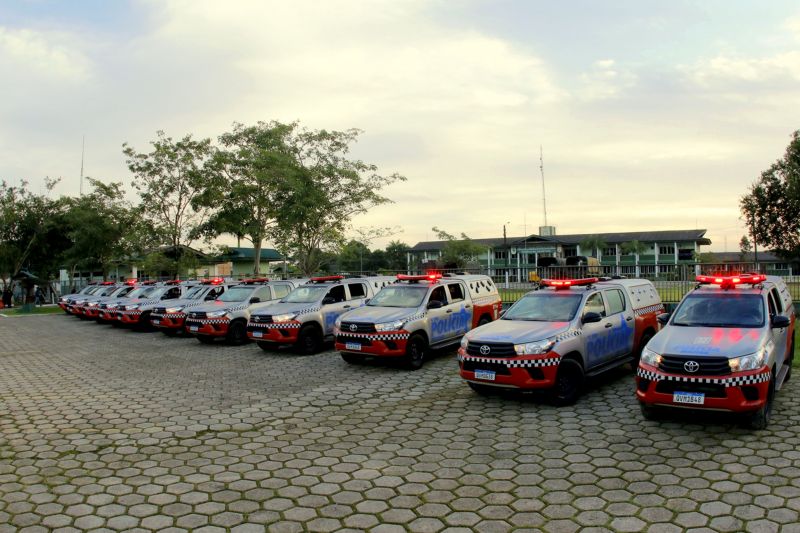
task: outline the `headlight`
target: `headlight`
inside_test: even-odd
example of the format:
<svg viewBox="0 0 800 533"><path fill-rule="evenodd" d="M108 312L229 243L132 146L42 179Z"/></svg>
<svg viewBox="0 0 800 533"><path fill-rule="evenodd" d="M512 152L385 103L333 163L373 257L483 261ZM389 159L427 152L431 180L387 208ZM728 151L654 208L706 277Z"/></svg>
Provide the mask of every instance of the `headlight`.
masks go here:
<svg viewBox="0 0 800 533"><path fill-rule="evenodd" d="M273 315L272 320L273 318L273 322L287 322L293 320L298 315L294 313L286 313L288 314L277 315Z"/></svg>
<svg viewBox="0 0 800 533"><path fill-rule="evenodd" d="M763 366L767 358L767 348L763 348L755 353L740 357L731 359L729 361L729 365L732 372L739 372L758 369Z"/></svg>
<svg viewBox="0 0 800 533"><path fill-rule="evenodd" d="M139 306L138 304L130 304L132 305L123 306L122 309L125 310L136 310L140 307Z"/></svg>
<svg viewBox="0 0 800 533"><path fill-rule="evenodd" d="M662 360L662 356L659 354L645 347L642 351L640 360L641 362L654 367L658 367Z"/></svg>
<svg viewBox="0 0 800 533"><path fill-rule="evenodd" d="M169 308L166 308L165 311L167 313L176 313L180 312L183 308L184 307L173 307Z"/></svg>
<svg viewBox="0 0 800 533"><path fill-rule="evenodd" d="M88 304L89 307L94 307L98 305L98 302L91 302L89 303Z"/></svg>
<svg viewBox="0 0 800 533"><path fill-rule="evenodd" d="M227 314L227 310L222 310L218 311L207 312L205 317L212 318L222 317Z"/></svg>
<svg viewBox="0 0 800 533"><path fill-rule="evenodd" d="M466 335L462 337L460 344L461 348L465 349L466 350L469 342L467 337Z"/></svg>
<svg viewBox="0 0 800 533"><path fill-rule="evenodd" d="M384 331L395 331L401 329L405 322L404 320L396 320L398 321L376 324L375 325L375 330L379 332Z"/></svg>
<svg viewBox="0 0 800 533"><path fill-rule="evenodd" d="M339 328L341 327L342 319L341 314L335 321L334 327Z"/></svg>
<svg viewBox="0 0 800 533"><path fill-rule="evenodd" d="M556 343L555 338L551 338L523 344L517 344L513 346L517 355L535 355L547 353L551 350Z"/></svg>

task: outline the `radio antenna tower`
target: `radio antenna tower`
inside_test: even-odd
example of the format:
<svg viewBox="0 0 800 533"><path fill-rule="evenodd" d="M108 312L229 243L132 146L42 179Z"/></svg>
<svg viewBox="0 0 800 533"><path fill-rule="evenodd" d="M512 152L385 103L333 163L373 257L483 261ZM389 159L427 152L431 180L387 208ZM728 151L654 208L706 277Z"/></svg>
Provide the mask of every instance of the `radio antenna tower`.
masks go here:
<svg viewBox="0 0 800 533"><path fill-rule="evenodd" d="M79 193L81 197L83 194L83 184L84 164L85 142L85 134L82 137L82 148L81 161L80 178Z"/></svg>
<svg viewBox="0 0 800 533"><path fill-rule="evenodd" d="M542 198L543 202L544 222L544 226L548 226L547 219L546 199L545 188L545 182L543 168L543 149L541 144L540 147L540 171L542 183Z"/></svg>

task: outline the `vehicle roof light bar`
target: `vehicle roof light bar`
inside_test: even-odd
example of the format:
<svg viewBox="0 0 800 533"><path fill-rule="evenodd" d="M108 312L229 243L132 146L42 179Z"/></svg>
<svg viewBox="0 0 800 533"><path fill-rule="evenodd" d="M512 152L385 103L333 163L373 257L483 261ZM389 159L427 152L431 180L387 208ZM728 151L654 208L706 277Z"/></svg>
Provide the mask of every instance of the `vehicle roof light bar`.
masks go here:
<svg viewBox="0 0 800 533"><path fill-rule="evenodd" d="M344 276L338 275L331 276L312 277L309 281L313 283L322 283L330 281L339 281L346 278Z"/></svg>
<svg viewBox="0 0 800 533"><path fill-rule="evenodd" d="M696 281L701 284L709 284L718 285L724 289L729 289L741 284L755 285L764 281L766 281L766 275L760 274L744 274L740 275L722 276L699 275L696 277Z"/></svg>
<svg viewBox="0 0 800 533"><path fill-rule="evenodd" d="M542 285L552 287L556 290L564 290L576 286L587 286L598 282L599 278L593 277L595 278L569 279L543 279L541 282Z"/></svg>

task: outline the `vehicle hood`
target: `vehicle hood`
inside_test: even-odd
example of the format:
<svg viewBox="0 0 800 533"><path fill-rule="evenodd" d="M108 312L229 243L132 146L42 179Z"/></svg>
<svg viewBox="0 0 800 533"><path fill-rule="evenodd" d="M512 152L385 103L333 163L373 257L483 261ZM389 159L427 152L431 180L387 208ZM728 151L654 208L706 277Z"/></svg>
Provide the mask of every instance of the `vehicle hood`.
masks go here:
<svg viewBox="0 0 800 533"><path fill-rule="evenodd" d="M274 303L259 309L253 312L252 315L279 315L292 313L293 314L303 314L317 311L321 308L319 303Z"/></svg>
<svg viewBox="0 0 800 533"><path fill-rule="evenodd" d="M763 328L731 328L709 327L688 327L667 325L647 344L648 349L660 354L678 355L738 357L756 352L762 345Z"/></svg>
<svg viewBox="0 0 800 533"><path fill-rule="evenodd" d="M201 305L191 307L191 312L204 312L206 313L224 310L228 311L246 309L249 305L248 301L230 302L226 302L215 300L216 301L207 302Z"/></svg>
<svg viewBox="0 0 800 533"><path fill-rule="evenodd" d="M208 301L193 299L184 299L177 299L165 300L161 301L159 305L156 305L153 307L164 308L182 307L185 309L191 308L193 309L198 306L203 305L207 305L214 301Z"/></svg>
<svg viewBox="0 0 800 533"><path fill-rule="evenodd" d="M391 307L369 306L362 306L344 314L340 317L342 321L347 321L376 324L381 323L392 322L409 318L415 315L419 315L419 308L403 308Z"/></svg>
<svg viewBox="0 0 800 533"><path fill-rule="evenodd" d="M476 342L509 342L517 344L542 340L564 332L569 329L570 322L556 322L509 320L500 319L481 326L466 334L468 340Z"/></svg>

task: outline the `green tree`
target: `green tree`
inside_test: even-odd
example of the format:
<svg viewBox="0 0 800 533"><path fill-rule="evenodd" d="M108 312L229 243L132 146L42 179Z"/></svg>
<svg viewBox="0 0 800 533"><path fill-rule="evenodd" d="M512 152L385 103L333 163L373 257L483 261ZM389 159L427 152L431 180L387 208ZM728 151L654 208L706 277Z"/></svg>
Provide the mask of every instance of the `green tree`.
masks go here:
<svg viewBox="0 0 800 533"><path fill-rule="evenodd" d="M380 175L376 166L348 156L350 147L358 139L359 130L353 129L344 131L306 130L292 123L292 133L284 138L294 158L294 168L283 176L276 200L276 225L273 235L278 248L283 253L293 257L300 270L307 276L320 269L326 253L341 246L352 217L365 212L375 206L391 202L390 198L380 195L381 189L405 178L398 174Z"/></svg>
<svg viewBox="0 0 800 533"><path fill-rule="evenodd" d="M487 247L476 243L468 237L465 233L461 233L461 237L459 240L453 235L434 226L431 230L437 235L438 239L446 242L442 250L442 255L439 262L441 267L446 268L463 268L476 259L480 254L485 253Z"/></svg>
<svg viewBox="0 0 800 533"><path fill-rule="evenodd" d="M410 249L408 245L400 241L394 240L387 245L385 250L386 262L386 269L401 272L407 270L407 254Z"/></svg>
<svg viewBox="0 0 800 533"><path fill-rule="evenodd" d="M215 173L212 148L210 139L194 140L190 134L177 141L159 131L156 140L151 143L153 149L148 153L138 152L125 142L123 149L128 167L134 176L133 184L139 193L141 200L139 207L143 216L152 223L153 229L159 242L170 247L175 255L170 272L179 275L184 248L198 238L198 230L207 221L209 213L208 208L198 204L199 197L206 192Z"/></svg>
<svg viewBox="0 0 800 533"><path fill-rule="evenodd" d="M637 240L632 241L623 243L621 246L621 250L623 254L630 255L635 255L638 261L639 255L644 254L650 248L645 244Z"/></svg>
<svg viewBox="0 0 800 533"><path fill-rule="evenodd" d="M740 208L744 219L755 244L771 249L786 257L797 257L800 253L800 130L794 132L783 157L771 165L767 170L763 171L757 181L750 186L749 192L740 199Z"/></svg>
<svg viewBox="0 0 800 533"><path fill-rule="evenodd" d="M361 242L355 240L351 240L342 246L341 250L337 258L337 265L339 270L343 272L357 272L365 270L364 265L368 267L370 263L371 253L368 247Z"/></svg>
<svg viewBox="0 0 800 533"><path fill-rule="evenodd" d="M749 254L753 251L752 244L746 234L741 237L739 245L740 247L740 261L744 262Z"/></svg>
<svg viewBox="0 0 800 533"><path fill-rule="evenodd" d="M278 208L278 191L284 188L285 177L297 171L291 138L296 126L292 124L283 124L274 121L269 123L259 122L253 127L235 123L231 132L220 135L219 140L222 147L216 154L215 178L207 191L198 198L196 205L212 208L213 212L209 219L199 230L210 238L225 233L249 240L253 245L255 254L253 268L254 275L260 274L260 254L264 240L269 238L271 228L275 225Z"/></svg>
<svg viewBox="0 0 800 533"><path fill-rule="evenodd" d="M582 240L579 244L582 251L587 250L591 250L591 257L597 258L600 251L604 249L608 246L606 242L598 235L591 235Z"/></svg>

